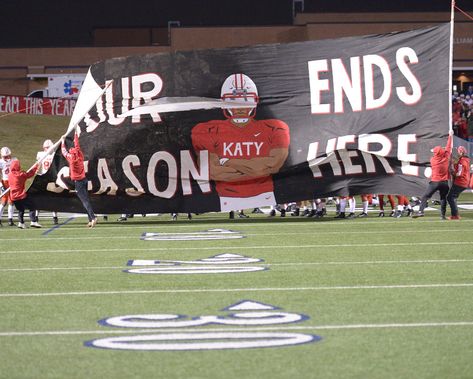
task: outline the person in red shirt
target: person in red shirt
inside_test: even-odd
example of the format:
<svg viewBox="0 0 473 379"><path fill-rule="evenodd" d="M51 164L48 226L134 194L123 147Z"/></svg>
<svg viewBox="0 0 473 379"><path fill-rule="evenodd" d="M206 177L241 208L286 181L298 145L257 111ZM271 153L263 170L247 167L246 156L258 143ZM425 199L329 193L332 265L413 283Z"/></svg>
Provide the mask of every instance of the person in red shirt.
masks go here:
<svg viewBox="0 0 473 379"><path fill-rule="evenodd" d="M76 193L83 205L87 213L89 222L88 223L88 227L92 228L96 225L97 219L92 208L88 194L87 185L87 180L84 167L84 156L80 147L78 135L75 132L74 139L74 147L70 148L68 151L65 145L65 136L62 137L61 152L68 162L70 170L70 178L74 181Z"/></svg>
<svg viewBox="0 0 473 379"><path fill-rule="evenodd" d="M30 226L36 228L41 228L36 215L36 209L32 202L30 202L25 189L25 184L28 178L33 177L38 169L37 165L27 172L21 170L20 164L19 160L16 159L11 162L8 178L11 199L18 210L18 215L19 219L18 228L25 229L24 218L25 209L29 209L29 215L31 223Z"/></svg>
<svg viewBox="0 0 473 379"><path fill-rule="evenodd" d="M449 191L449 186L448 182L450 175L449 171L450 165L450 160L452 149L452 139L453 131L450 129L446 147L436 146L430 151L434 153L430 161L432 171L431 180L426 191L422 197L419 211L413 217L424 217L424 210L427 205L427 202L437 190L439 191L441 204L441 218L446 220L447 195Z"/></svg>
<svg viewBox="0 0 473 379"><path fill-rule="evenodd" d="M458 135L459 133L460 126L462 119L461 113L459 109L458 111L454 111L452 115L452 125L454 132L455 135Z"/></svg>
<svg viewBox="0 0 473 379"><path fill-rule="evenodd" d="M209 178L216 182L216 190L220 198L221 211L231 211L235 209L249 208L276 204L272 175L280 170L288 155L288 148L290 140L289 128L285 122L276 119L258 120L254 119L255 111L259 99L256 86L250 78L243 74L231 74L222 85L221 96L224 103L229 104L236 101L243 102L249 107L223 109L227 120L214 120L198 124L193 128L191 135L194 149L197 153L208 150Z"/></svg>
<svg viewBox="0 0 473 379"><path fill-rule="evenodd" d="M459 124L458 129L458 136L463 139L467 139L468 137L468 127L467 120L464 118L462 118Z"/></svg>
<svg viewBox="0 0 473 379"><path fill-rule="evenodd" d="M453 183L448 193L447 198L448 203L451 209L451 216L448 218L451 220L459 220L460 218L459 213L458 215L457 199L464 190L468 188L470 180L470 160L466 148L462 146L458 146L457 150L459 157L458 161L454 164L454 178Z"/></svg>
<svg viewBox="0 0 473 379"><path fill-rule="evenodd" d="M452 108L453 115L458 112L459 114L462 110L462 107L461 102L458 98L453 101Z"/></svg>

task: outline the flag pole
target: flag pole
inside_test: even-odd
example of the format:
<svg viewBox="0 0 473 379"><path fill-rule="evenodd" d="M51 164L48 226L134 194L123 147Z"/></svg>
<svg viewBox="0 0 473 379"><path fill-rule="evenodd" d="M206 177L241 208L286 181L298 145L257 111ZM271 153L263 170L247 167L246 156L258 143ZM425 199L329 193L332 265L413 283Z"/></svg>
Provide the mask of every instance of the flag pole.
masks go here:
<svg viewBox="0 0 473 379"><path fill-rule="evenodd" d="M455 0L451 0L451 8L450 29L450 33L449 56L449 88L448 92L449 96L449 131L453 131L452 120L452 92L453 80L452 76L453 64L453 51L454 29L454 18L455 4Z"/></svg>
<svg viewBox="0 0 473 379"><path fill-rule="evenodd" d="M454 20L455 4L455 0L451 0L451 7L450 30L449 55L449 78L448 101L449 106L448 111L448 135L449 133L448 139L450 142L450 148L453 149L453 129L452 114L453 78L453 51L454 29ZM453 156L454 155L450 154L449 159L449 170L453 170ZM450 177L448 182L450 188L454 179Z"/></svg>

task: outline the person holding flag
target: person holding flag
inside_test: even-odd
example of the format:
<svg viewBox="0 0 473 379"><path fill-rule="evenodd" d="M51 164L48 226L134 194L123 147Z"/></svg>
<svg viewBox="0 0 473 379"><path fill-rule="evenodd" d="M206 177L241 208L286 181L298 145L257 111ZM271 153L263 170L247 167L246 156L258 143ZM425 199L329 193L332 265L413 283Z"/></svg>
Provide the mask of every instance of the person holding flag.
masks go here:
<svg viewBox="0 0 473 379"><path fill-rule="evenodd" d="M466 148L463 146L458 146L457 151L459 156L458 160L454 165L453 182L447 196L447 200L450 206L451 210L451 215L448 220L459 220L460 218L457 205L457 199L464 190L468 188L470 180L470 160Z"/></svg>
<svg viewBox="0 0 473 379"><path fill-rule="evenodd" d="M29 215L31 223L30 226L36 228L40 228L42 227L38 222L36 211L34 204L28 199L25 187L26 180L34 176L38 168L37 164L26 172L21 170L20 161L16 159L11 162L10 169L8 176L8 179L10 191L10 196L15 206L18 210L18 215L19 219L18 228L25 229L24 218L24 213L26 209L29 209Z"/></svg>
<svg viewBox="0 0 473 379"><path fill-rule="evenodd" d="M84 167L84 156L79 143L79 138L76 131L74 135L74 146L68 150L66 147L65 142L66 135L63 135L61 139L61 151L66 160L68 161L70 170L70 178L74 181L76 193L83 205L89 218L88 227L91 228L95 226L97 222L97 218L95 215L91 205L87 189L87 180Z"/></svg>
<svg viewBox="0 0 473 379"><path fill-rule="evenodd" d="M453 130L450 130L448 139L445 148L436 145L431 151L434 155L430 158L432 173L431 180L426 191L422 197L419 211L412 218L423 217L424 215L424 210L427 205L427 202L437 190L439 191L441 204L441 218L446 220L447 195L449 191L449 185L448 181L450 177L450 162L453 140L452 141Z"/></svg>

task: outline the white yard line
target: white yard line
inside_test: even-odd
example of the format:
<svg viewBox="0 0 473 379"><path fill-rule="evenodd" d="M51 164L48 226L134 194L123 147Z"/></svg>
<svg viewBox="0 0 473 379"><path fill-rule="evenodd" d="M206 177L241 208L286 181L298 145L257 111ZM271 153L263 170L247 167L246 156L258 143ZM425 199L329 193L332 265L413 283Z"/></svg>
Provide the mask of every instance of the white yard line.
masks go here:
<svg viewBox="0 0 473 379"><path fill-rule="evenodd" d="M144 334L172 333L209 332L223 332L260 331L274 330L279 331L341 330L354 329L390 329L413 328L460 327L469 327L473 326L473 321L460 321L456 322L428 322L406 323L367 324L322 325L307 326L289 326L267 327L215 328L209 328L195 329L191 328L147 329L120 329L108 330L54 331L35 331L13 332L0 332L0 337L60 336L91 335L110 335L131 334L135 335Z"/></svg>
<svg viewBox="0 0 473 379"><path fill-rule="evenodd" d="M473 262L473 259L441 259L437 260L433 259L427 260L393 260L385 261L381 260L379 261L341 261L319 262L310 262L306 263L302 262L292 263L281 263L265 264L268 266L292 266L317 265L321 266L328 265L362 265L403 264L439 264L460 263L464 263Z"/></svg>
<svg viewBox="0 0 473 379"><path fill-rule="evenodd" d="M315 266L338 265L372 265L395 264L444 264L469 263L473 262L473 259L441 259L437 260L433 259L427 260L404 260L354 261L340 261L318 262L297 262L275 263L252 263L252 265L268 267L275 266ZM58 271L81 270L121 270L129 268L130 266L91 266L87 267L48 267L26 268L0 268L0 272L21 272L44 271ZM236 263L228 262L228 265L237 265L240 267L244 267L241 263L235 262ZM187 264L182 262L181 266ZM190 262L189 265L193 265Z"/></svg>
<svg viewBox="0 0 473 379"><path fill-rule="evenodd" d="M115 269L122 270L127 268L131 268L128 266L111 266L107 267L52 267L30 268L4 268L0 269L0 272L22 272L43 271L52 271L87 270L117 270Z"/></svg>
<svg viewBox="0 0 473 379"><path fill-rule="evenodd" d="M464 228L442 229L418 230L395 230L388 228L383 229L385 230L353 231L343 230L343 235L353 234L356 235L365 234L374 235L387 234L391 235L395 232L410 233L427 233L431 234L440 233L459 233L463 234L471 230L470 226ZM270 236L293 235L307 235L307 231L298 232L284 231L273 233L246 233L240 230L235 230L238 232L246 236ZM97 240L110 239L110 235L106 235L102 236L93 236L49 237L55 241L62 240ZM187 234L191 235L203 232L205 228L201 230L197 230L190 232L162 232L158 230L148 230L147 233L158 233L161 235L180 235ZM39 237L27 238L2 238L2 241L47 241L44 236ZM128 235L114 236L113 240L126 239L136 239L141 237L141 235L133 234ZM324 235L340 235L341 231L323 231ZM229 229L234 230L234 227Z"/></svg>
<svg viewBox="0 0 473 379"><path fill-rule="evenodd" d="M452 288L473 288L473 283L441 283L439 284L422 284L388 285L331 286L305 287L289 287L285 288L281 287L267 288L236 288L214 289L177 289L145 290L101 291L91 291L36 293L0 293L0 298L38 297L82 296L118 295L141 294L177 294L182 293L186 294L197 293L243 292L283 292L312 291L318 291L359 290L410 289Z"/></svg>
<svg viewBox="0 0 473 379"><path fill-rule="evenodd" d="M419 246L443 246L447 245L464 246L473 245L473 241L444 241L422 242L385 243L371 243L349 244L322 244L296 245L282 245L246 246L204 247L151 247L154 241L147 241L147 246L140 248L121 248L107 249L103 248L93 249L80 249L68 250L64 249L54 250L30 250L4 251L0 252L0 255L5 254L26 254L49 253L72 253L99 252L103 253L108 252L126 252L139 251L143 252L164 251L187 251L200 250L204 251L208 250L212 251L217 250L257 250L270 249L274 251L280 250L284 251L287 249L295 248L299 249L304 248L315 248L319 249L328 248L342 248L365 247L387 247L406 246L410 247Z"/></svg>
<svg viewBox="0 0 473 379"><path fill-rule="evenodd" d="M373 222L381 220L373 216L370 221L362 221L359 219L335 220L333 222L321 221L320 222L309 219L305 221L297 221L297 217L292 218L295 222L286 222L282 219L279 223L277 218L267 222L254 222L241 220L228 221L224 228L235 229L245 227L251 227L251 229L262 227L281 227L285 228L292 227L299 228L303 226L313 227L315 231L318 228L352 225L350 226L364 225L368 225L372 228L371 232L383 232L387 224ZM97 228L103 226L102 230L145 229L149 232L158 229L160 230L165 229L214 228L216 220L209 219L205 224L202 220L194 223L190 221L185 225L168 222L163 223L162 220L156 220L156 223L149 222L145 225L140 223L135 223L114 225L99 221ZM418 223L439 224L448 223L452 225L455 224L455 228L450 230L456 231L463 226L467 229L465 224L473 222L473 219L468 219L464 218L459 221L431 220L427 219L411 220ZM407 223L399 223L395 217L389 225L390 232L401 231L408 231L403 228L411 228L413 224ZM66 228L56 228L62 233L81 231L85 230L84 226L69 226ZM20 231L15 228L3 228L3 232L21 233L23 236L29 232ZM34 240L37 238L3 238L1 240ZM104 237L95 237L89 236L91 239ZM49 230L45 226L44 231ZM344 231L344 233L350 233L350 231ZM444 231L447 229L442 229L439 231Z"/></svg>

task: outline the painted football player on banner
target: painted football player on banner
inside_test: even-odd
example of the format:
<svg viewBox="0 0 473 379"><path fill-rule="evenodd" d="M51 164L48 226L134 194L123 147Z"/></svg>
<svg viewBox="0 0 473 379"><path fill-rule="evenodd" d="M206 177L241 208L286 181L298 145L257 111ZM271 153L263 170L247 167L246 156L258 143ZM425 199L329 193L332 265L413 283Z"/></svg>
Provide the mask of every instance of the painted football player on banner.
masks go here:
<svg viewBox="0 0 473 379"><path fill-rule="evenodd" d="M240 73L230 75L223 83L221 91L221 97L224 102L241 101L248 102L248 107L224 109L225 120L213 120L198 124L192 129L192 140L193 146L197 153L203 150L209 151L209 176L216 184L216 189L220 199L221 211L228 211L245 208L252 208L264 205L276 205L272 175L278 172L287 159L290 136L288 125L283 121L275 119L255 120L256 107L259 101L258 93L255 83L245 74Z"/></svg>

